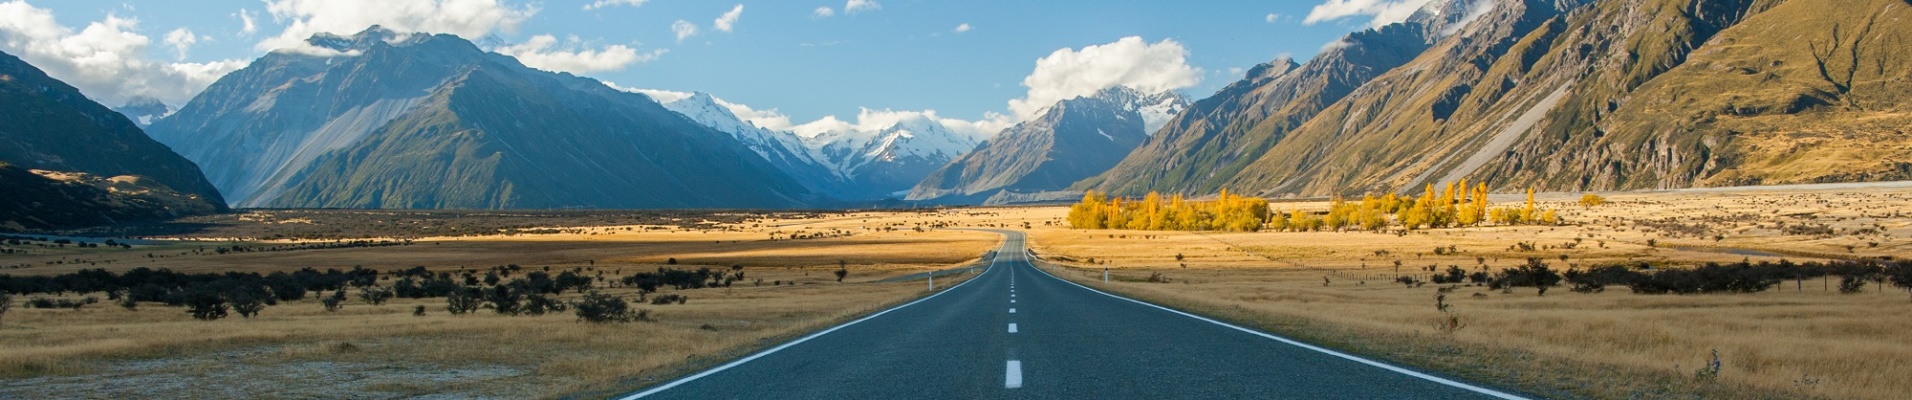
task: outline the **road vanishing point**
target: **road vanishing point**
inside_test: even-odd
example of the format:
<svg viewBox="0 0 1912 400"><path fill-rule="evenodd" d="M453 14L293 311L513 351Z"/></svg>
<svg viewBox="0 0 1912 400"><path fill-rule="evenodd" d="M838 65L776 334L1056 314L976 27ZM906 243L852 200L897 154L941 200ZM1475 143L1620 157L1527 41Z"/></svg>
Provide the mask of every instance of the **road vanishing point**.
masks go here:
<svg viewBox="0 0 1912 400"><path fill-rule="evenodd" d="M923 298L787 342L712 368L619 398L632 399L1523 399L1521 395L1395 366L1087 288L1047 274L1031 265L1021 232L991 230L1006 237L988 268L971 280Z"/></svg>

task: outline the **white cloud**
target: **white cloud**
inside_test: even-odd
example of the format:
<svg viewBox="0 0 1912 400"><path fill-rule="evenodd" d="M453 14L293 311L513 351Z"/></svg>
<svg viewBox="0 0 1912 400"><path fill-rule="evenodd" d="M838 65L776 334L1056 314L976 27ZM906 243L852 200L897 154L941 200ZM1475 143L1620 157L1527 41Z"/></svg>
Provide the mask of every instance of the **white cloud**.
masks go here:
<svg viewBox="0 0 1912 400"><path fill-rule="evenodd" d="M611 6L622 5L633 7L639 7L646 3L649 0L598 0L586 5L581 9L588 11Z"/></svg>
<svg viewBox="0 0 1912 400"><path fill-rule="evenodd" d="M168 45L173 47L177 60L183 60L187 57L188 49L199 41L199 36L196 35L189 29L183 27L174 29L165 35L163 41Z"/></svg>
<svg viewBox="0 0 1912 400"><path fill-rule="evenodd" d="M844 13L849 14L853 14L864 11L873 11L881 9L881 5L874 0L848 0L843 8Z"/></svg>
<svg viewBox="0 0 1912 400"><path fill-rule="evenodd" d="M516 27L539 11L535 6L516 7L504 4L499 0L266 0L267 13L277 21L285 23L286 29L278 35L255 44L255 50L270 51L283 49L312 50L304 41L315 34L323 32L344 35L360 32L373 25L380 25L393 31L445 33L475 39L498 31L513 32Z"/></svg>
<svg viewBox="0 0 1912 400"><path fill-rule="evenodd" d="M954 28L954 32L959 33L963 33L971 31L973 29L971 25L967 23L962 23Z"/></svg>
<svg viewBox="0 0 1912 400"><path fill-rule="evenodd" d="M1126 86L1143 92L1156 93L1191 87L1201 83L1203 71L1186 63L1188 51L1177 41L1166 39L1154 44L1147 43L1139 37L1130 36L1107 44L1084 47L1080 50L1063 48L1037 60L1035 70L1021 82L1029 90L1024 98L1009 100L1009 109L1020 119L1033 118L1043 109L1057 102L1075 97L1092 95L1104 89L1117 86Z"/></svg>
<svg viewBox="0 0 1912 400"><path fill-rule="evenodd" d="M696 25L684 20L677 20L671 24L670 29L674 34L677 42L681 44L687 38L697 35L699 31Z"/></svg>
<svg viewBox="0 0 1912 400"><path fill-rule="evenodd" d="M242 9L233 15L240 20L243 26L239 32L241 36L250 36L256 33L257 29L255 13L249 9Z"/></svg>
<svg viewBox="0 0 1912 400"><path fill-rule="evenodd" d="M175 106L182 105L194 95L228 72L244 67L248 63L239 59L201 63L164 62L145 59L153 39L138 32L138 20L109 15L78 30L59 24L50 11L17 0L0 2L0 50L14 55L46 72L50 76L74 86L96 101L113 106L119 105L134 97L150 97Z"/></svg>
<svg viewBox="0 0 1912 400"><path fill-rule="evenodd" d="M1325 2L1314 7L1302 23L1310 25L1321 22L1353 17L1372 17L1368 25L1372 28L1405 21L1431 0L1326 0Z"/></svg>
<svg viewBox="0 0 1912 400"><path fill-rule="evenodd" d="M743 4L738 4L731 10L723 14L713 22L713 28L719 31L726 32L732 32L735 25L744 9Z"/></svg>
<svg viewBox="0 0 1912 400"><path fill-rule="evenodd" d="M1264 19L1268 23L1274 23L1280 18L1279 14L1271 13L1266 15Z"/></svg>
<svg viewBox="0 0 1912 400"><path fill-rule="evenodd" d="M1331 51L1336 50L1350 46L1351 44L1346 37L1339 38L1325 44L1320 48L1319 53L1325 53Z"/></svg>
<svg viewBox="0 0 1912 400"><path fill-rule="evenodd" d="M621 70L629 65L650 62L660 57L669 50L659 49L644 53L637 52L634 48L624 45L612 45L599 50L585 49L581 40L575 36L568 38L563 45L552 35L536 35L524 43L496 48L493 51L514 57L527 66L544 70L585 74L596 72Z"/></svg>
<svg viewBox="0 0 1912 400"><path fill-rule="evenodd" d="M821 6L817 8L812 12L813 18L826 18L834 16L836 13L836 11L830 7L826 6Z"/></svg>

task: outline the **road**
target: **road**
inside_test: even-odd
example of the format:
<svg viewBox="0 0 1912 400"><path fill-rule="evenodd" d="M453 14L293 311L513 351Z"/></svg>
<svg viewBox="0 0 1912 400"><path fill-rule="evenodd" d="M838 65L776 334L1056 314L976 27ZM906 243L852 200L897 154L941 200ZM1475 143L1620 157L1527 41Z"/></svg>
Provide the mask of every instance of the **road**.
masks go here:
<svg viewBox="0 0 1912 400"><path fill-rule="evenodd" d="M774 347L693 375L627 395L625 399L1044 399L1181 399L1268 398L1321 399L1451 399L1520 398L1514 395L1340 354L1258 332L1099 292L1051 276L1029 264L1020 232L992 231L1008 236L991 266L974 279L934 295Z"/></svg>

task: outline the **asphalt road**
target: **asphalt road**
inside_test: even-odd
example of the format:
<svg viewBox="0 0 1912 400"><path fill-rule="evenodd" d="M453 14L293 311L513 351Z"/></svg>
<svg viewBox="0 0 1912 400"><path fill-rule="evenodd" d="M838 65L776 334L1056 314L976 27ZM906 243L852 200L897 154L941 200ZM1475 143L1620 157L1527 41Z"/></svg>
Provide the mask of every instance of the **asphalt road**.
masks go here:
<svg viewBox="0 0 1912 400"><path fill-rule="evenodd" d="M774 347L712 369L628 395L625 399L992 399L996 398L1187 399L1447 399L1520 398L1510 394L1336 353L1262 333L1098 292L1048 275L1029 265L1020 232L1000 231L1008 237L991 266L975 279L925 298Z"/></svg>

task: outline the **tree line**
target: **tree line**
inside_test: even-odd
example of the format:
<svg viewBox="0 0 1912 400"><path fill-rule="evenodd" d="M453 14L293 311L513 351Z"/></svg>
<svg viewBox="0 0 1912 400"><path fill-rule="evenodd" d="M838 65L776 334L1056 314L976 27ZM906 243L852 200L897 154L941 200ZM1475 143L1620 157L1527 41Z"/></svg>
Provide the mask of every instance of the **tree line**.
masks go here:
<svg viewBox="0 0 1912 400"><path fill-rule="evenodd" d="M1068 217L1070 225L1079 229L1108 229L1254 232L1264 228L1270 216L1269 203L1264 199L1232 195L1224 189L1215 201L1191 201L1178 195L1165 198L1157 192L1151 192L1140 201L1131 201L1123 198L1106 196L1091 190L1086 193L1082 201L1071 207Z"/></svg>
<svg viewBox="0 0 1912 400"><path fill-rule="evenodd" d="M1087 192L1082 200L1071 207L1068 218L1071 226L1080 229L1166 230L1251 232L1266 229L1295 232L1364 230L1381 231L1396 228L1408 230L1478 226L1489 223L1500 225L1552 225L1562 223L1558 210L1538 207L1531 188L1526 191L1526 201L1520 206L1489 207L1487 186L1481 182L1471 187L1465 179L1439 188L1429 183L1419 197L1390 193L1381 196L1367 195L1355 203L1336 197L1325 214L1295 208L1284 214L1271 212L1267 200L1231 195L1225 189L1214 201L1190 201L1178 196L1166 197L1152 191L1140 201L1108 196L1092 191Z"/></svg>

